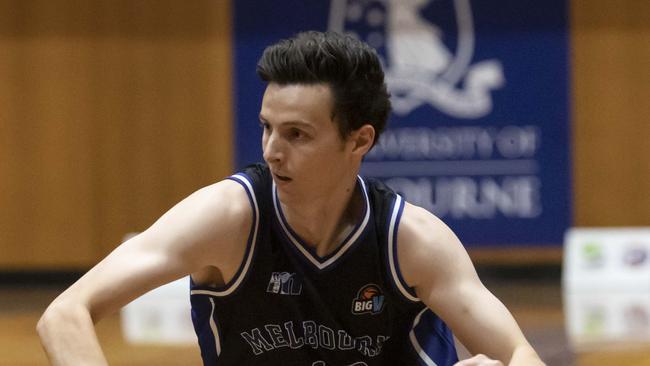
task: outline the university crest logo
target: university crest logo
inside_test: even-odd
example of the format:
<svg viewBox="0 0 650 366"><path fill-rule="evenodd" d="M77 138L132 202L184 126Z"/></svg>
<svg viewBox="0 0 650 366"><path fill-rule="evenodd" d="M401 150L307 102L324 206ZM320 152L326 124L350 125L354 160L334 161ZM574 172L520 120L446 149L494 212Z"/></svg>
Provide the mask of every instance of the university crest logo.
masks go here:
<svg viewBox="0 0 650 366"><path fill-rule="evenodd" d="M472 11L469 0L332 0L328 26L329 30L350 34L366 42L378 50L383 63L388 87L392 95L393 110L396 114L404 116L420 106L426 104L452 117L467 119L481 118L491 112L493 105L491 91L502 86L504 81L501 63L496 60L483 60L473 63L475 41ZM443 10L456 24L456 32L444 29L435 23L430 14ZM445 37L445 31L456 36ZM451 45L449 39L456 40ZM453 4L453 9L448 8Z"/></svg>

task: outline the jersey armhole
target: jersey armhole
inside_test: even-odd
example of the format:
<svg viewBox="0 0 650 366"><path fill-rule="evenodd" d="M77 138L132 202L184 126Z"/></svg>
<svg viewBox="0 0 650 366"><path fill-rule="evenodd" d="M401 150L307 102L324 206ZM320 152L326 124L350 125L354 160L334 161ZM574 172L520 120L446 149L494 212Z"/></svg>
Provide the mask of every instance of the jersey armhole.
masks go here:
<svg viewBox="0 0 650 366"><path fill-rule="evenodd" d="M246 249L243 260L239 267L234 277L225 285L217 288L208 286L195 286L191 279L191 295L208 295L220 297L228 296L238 289L248 274L254 256L259 228L259 208L256 197L250 177L243 173L238 173L226 178L240 184L244 189L247 195L252 210L253 218L251 227L246 246Z"/></svg>
<svg viewBox="0 0 650 366"><path fill-rule="evenodd" d="M391 282L403 297L412 302L420 302L420 300L417 296L414 289L408 285L402 276L399 265L397 250L397 244L398 230L405 203L402 197L396 194L395 197L388 222L387 239L387 250L388 266L390 273Z"/></svg>

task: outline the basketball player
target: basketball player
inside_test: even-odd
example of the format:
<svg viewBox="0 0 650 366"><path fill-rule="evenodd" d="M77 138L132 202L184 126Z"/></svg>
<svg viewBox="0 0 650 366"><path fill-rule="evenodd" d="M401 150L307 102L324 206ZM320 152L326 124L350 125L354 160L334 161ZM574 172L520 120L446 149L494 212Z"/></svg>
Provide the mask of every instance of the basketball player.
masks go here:
<svg viewBox="0 0 650 366"><path fill-rule="evenodd" d="M205 365L298 365L302 366L383 365L542 365L508 310L482 285L461 243L445 224L429 212L410 204L381 183L357 176L361 162L384 128L390 108L384 77L376 52L353 38L332 33L307 32L267 48L258 64L258 74L267 84L260 113L265 164L253 165L225 180L202 189L180 202L143 233L120 246L57 298L47 309L37 327L49 359L54 365L102 365L106 363L92 325L146 291L191 273L192 317ZM459 362L448 325L476 357Z"/></svg>

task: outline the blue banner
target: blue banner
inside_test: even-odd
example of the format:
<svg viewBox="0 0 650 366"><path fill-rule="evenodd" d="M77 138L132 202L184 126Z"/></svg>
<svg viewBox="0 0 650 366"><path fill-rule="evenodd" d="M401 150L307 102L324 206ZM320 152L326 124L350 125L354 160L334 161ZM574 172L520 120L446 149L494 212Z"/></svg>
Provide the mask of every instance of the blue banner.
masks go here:
<svg viewBox="0 0 650 366"><path fill-rule="evenodd" d="M389 126L364 162L361 174L382 180L402 194L411 202L430 210L442 219L470 246L519 245L559 245L571 221L569 139L568 3L564 0L535 1L525 0L486 2L463 0L392 0L272 1L237 0L235 4L236 157L238 167L261 159L260 131L257 121L264 85L255 75L255 66L265 46L304 30L333 30L354 35L377 49L383 61L394 109Z"/></svg>

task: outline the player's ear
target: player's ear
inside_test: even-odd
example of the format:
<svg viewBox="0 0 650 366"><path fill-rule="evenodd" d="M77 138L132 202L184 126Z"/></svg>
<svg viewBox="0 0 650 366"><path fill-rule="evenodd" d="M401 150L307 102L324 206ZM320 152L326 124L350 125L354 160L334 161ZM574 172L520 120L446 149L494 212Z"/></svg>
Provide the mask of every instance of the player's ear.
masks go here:
<svg viewBox="0 0 650 366"><path fill-rule="evenodd" d="M352 137L353 147L352 152L355 154L359 154L361 157L367 153L372 147L374 142L375 136L375 130L373 126L369 124L365 124L358 129L352 132L351 137Z"/></svg>

